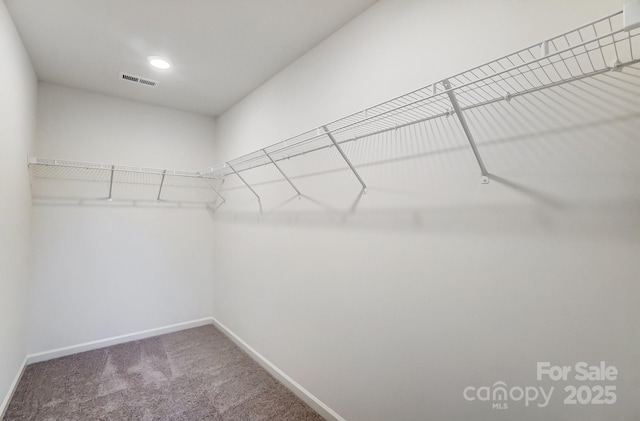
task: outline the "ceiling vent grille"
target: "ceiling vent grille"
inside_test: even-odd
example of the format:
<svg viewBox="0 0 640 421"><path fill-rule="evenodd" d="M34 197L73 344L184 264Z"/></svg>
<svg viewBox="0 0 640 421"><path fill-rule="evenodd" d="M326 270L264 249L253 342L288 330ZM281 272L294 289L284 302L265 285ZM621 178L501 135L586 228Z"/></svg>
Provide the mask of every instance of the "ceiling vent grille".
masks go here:
<svg viewBox="0 0 640 421"><path fill-rule="evenodd" d="M147 86L153 87L157 86L160 82L150 79L144 78L130 74L124 73L119 73L120 79L135 83L141 84Z"/></svg>

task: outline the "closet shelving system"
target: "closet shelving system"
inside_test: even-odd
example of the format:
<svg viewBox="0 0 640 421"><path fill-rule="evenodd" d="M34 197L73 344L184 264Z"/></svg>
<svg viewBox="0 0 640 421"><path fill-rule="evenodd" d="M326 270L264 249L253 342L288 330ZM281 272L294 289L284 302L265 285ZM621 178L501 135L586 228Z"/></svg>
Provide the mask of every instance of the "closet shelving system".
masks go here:
<svg viewBox="0 0 640 421"><path fill-rule="evenodd" d="M588 78L592 78L607 72L623 72L626 67L637 65L640 61L640 1L627 6L621 11L555 37L437 82L422 88L235 159L193 173L167 170L159 170L33 158L29 160L33 186L44 180L87 181L101 183L103 191L101 197L111 200L117 198L121 185L143 185L144 197L125 197L129 200L171 200L164 196L166 189L200 189L209 193L197 196L201 202L216 209L226 202L220 191L220 181L230 177L237 177L260 202L260 196L242 174L246 171L265 166L273 166L296 193L302 195L294 180L283 171L280 162L329 148L335 148L366 193L367 184L342 148L346 143L446 116L456 118L476 159L482 183L489 183L489 171L485 165L465 116L468 111L495 103Z"/></svg>
<svg viewBox="0 0 640 421"><path fill-rule="evenodd" d="M39 202L61 204L86 204L109 203L143 205L150 202L157 203L177 204L184 206L219 206L225 201L220 201L219 192L211 178L204 178L194 172L127 166L29 157L29 167L33 199Z"/></svg>

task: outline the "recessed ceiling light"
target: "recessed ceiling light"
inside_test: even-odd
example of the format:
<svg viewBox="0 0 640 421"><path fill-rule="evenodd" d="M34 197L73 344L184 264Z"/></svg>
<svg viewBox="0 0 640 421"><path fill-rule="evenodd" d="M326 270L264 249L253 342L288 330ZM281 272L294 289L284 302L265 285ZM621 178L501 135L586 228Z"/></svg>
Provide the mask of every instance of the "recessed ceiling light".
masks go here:
<svg viewBox="0 0 640 421"><path fill-rule="evenodd" d="M158 69L165 70L170 68L171 64L168 60L161 57L156 56L152 56L148 58L150 64L154 67Z"/></svg>

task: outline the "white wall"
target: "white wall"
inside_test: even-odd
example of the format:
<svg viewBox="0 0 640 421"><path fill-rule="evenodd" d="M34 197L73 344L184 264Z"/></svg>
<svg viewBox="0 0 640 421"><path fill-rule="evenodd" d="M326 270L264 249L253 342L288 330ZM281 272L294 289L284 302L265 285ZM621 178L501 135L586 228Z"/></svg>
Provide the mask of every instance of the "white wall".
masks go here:
<svg viewBox="0 0 640 421"><path fill-rule="evenodd" d="M100 206L74 203L58 204L38 201L34 207L33 224L33 286L30 296L29 352L34 353L207 317L211 315L212 263L213 232L209 213L203 208L127 204L123 202ZM39 83L38 122L35 155L39 157L142 166L155 168L197 170L210 164L213 153L214 120L210 118L52 85Z"/></svg>
<svg viewBox="0 0 640 421"><path fill-rule="evenodd" d="M213 159L212 138L214 120L205 116L159 107L144 106L140 103L45 83L39 83L37 148L35 153L40 157L82 161L101 162L135 166L145 165L154 168L195 171L210 165Z"/></svg>
<svg viewBox="0 0 640 421"><path fill-rule="evenodd" d="M32 143L35 127L36 79L28 57L5 6L4 2L0 2L0 54L3 58L0 68L0 177L0 262L0 405L5 398L11 384L21 368L26 353L26 336L27 322L26 301L28 286L28 262L31 209L28 174L26 166L26 157L32 149ZM4 408L0 406L0 415Z"/></svg>
<svg viewBox="0 0 640 421"><path fill-rule="evenodd" d="M265 213L257 215L257 203L245 189L226 189L229 200L218 213L215 242L215 317L348 421L447 419L453 420L632 419L640 413L638 359L640 350L637 303L640 242L638 146L638 87L614 81L615 89L601 82L544 93L498 105L490 112L475 110L468 115L490 171L496 176L488 186L480 185L478 169L454 119L445 119L347 146L355 163L374 162L404 150L427 151L420 159L358 167L370 187L368 194L358 199L358 184L348 171L293 179L302 191L331 210L306 199L285 202L294 192L284 183L259 184L279 177L265 168L244 174L262 196ZM217 161L227 160L427 84L596 19L621 8L623 1L459 1L383 0L217 119ZM513 405L506 412L463 400L463 388L505 382L510 386L553 386L535 379L538 361L566 364L606 361L619 367L618 404L610 406L563 406L565 383L555 384L554 401L545 409ZM302 166L334 165L339 159L329 153L302 158ZM281 164L292 175L300 174L300 166L286 161ZM240 186L231 177L226 186Z"/></svg>
<svg viewBox="0 0 640 421"><path fill-rule="evenodd" d="M221 141L217 151L219 161L230 159L319 126L427 85L592 21L621 9L626 0L597 1L591 0L581 2L578 8L573 1L539 0L535 2L494 0L473 1L466 0L426 2L415 0L386 1L382 0L276 76L220 117L218 131Z"/></svg>

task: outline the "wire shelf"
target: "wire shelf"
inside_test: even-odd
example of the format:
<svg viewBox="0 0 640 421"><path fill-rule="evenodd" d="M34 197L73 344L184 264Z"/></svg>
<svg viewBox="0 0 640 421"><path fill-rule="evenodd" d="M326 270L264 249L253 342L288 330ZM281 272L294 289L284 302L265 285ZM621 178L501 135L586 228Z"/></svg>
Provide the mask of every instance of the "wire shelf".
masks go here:
<svg viewBox="0 0 640 421"><path fill-rule="evenodd" d="M263 149L211 167L200 172L204 176L225 177L251 169L287 159L335 146L329 139L329 134L340 144L369 137L441 117L455 115L449 94L454 93L462 112L499 101L509 101L513 98L547 88L589 77L636 63L640 58L640 28L628 31L623 28L623 12L617 12L596 21L537 44L476 67L388 101L277 143Z"/></svg>
<svg viewBox="0 0 640 421"><path fill-rule="evenodd" d="M214 204L219 201L224 201L215 186L218 181L210 177L206 180L196 173L192 172L108 164L29 157L32 197L39 201L72 201L103 200L121 202L155 201L197 204Z"/></svg>
<svg viewBox="0 0 640 421"><path fill-rule="evenodd" d="M520 98L534 98L544 90L557 92L570 85L606 77L609 73L635 79L635 74L623 74L626 69L634 71L640 62L640 28L625 28L624 13L621 11L544 41L465 71L390 100L226 162L215 165L198 172L191 172L34 158L29 161L34 197L51 193L52 186L57 188L57 196L108 198L120 197L128 200L160 198L160 194L177 201L201 201L220 205L226 202L220 193L244 190L257 198L262 211L261 193L271 181L264 178L267 174L280 182L286 181L299 196L303 195L294 182L305 175L351 170L365 192L367 186L357 170L370 164L354 153L356 141L367 138L374 143L391 142L402 144L396 138L413 130L421 130L424 125L439 124L451 133L444 135L459 151L471 147L481 171L483 183L490 179L472 135L474 131L482 134L475 119ZM299 159L298 165L290 165L288 160L319 152L316 156L322 169L305 159ZM441 125L439 119L455 117L449 125ZM230 181L222 192L222 184L229 176ZM260 172L261 168L272 168L270 172ZM636 85L637 81L621 80Z"/></svg>

